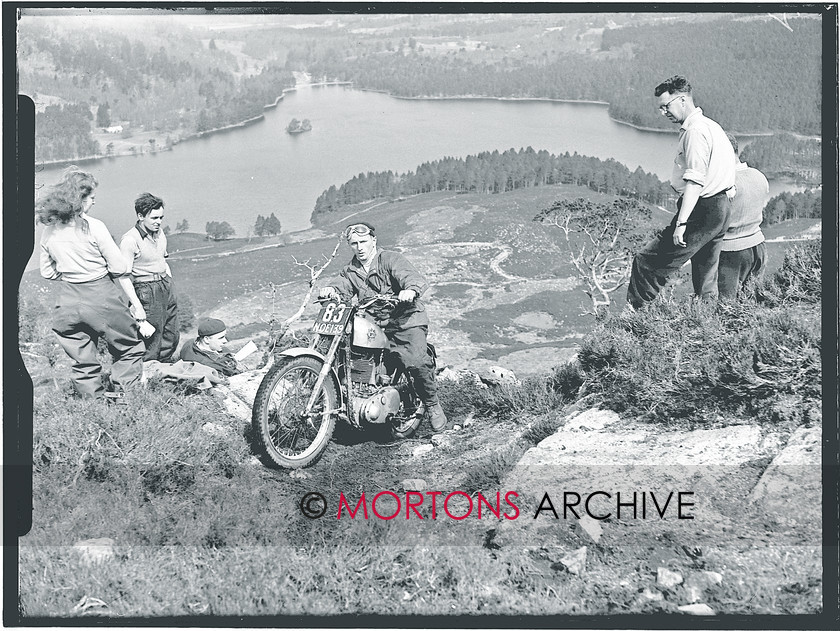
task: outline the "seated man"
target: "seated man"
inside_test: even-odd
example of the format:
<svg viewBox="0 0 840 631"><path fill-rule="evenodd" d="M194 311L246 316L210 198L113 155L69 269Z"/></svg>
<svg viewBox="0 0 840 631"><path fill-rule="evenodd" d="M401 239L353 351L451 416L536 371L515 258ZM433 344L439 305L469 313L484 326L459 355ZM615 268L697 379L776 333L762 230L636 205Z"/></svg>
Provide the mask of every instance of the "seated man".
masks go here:
<svg viewBox="0 0 840 631"><path fill-rule="evenodd" d="M227 344L226 333L226 326L222 320L211 318L205 318L199 322L197 338L189 340L185 343L180 353L180 358L185 361L193 361L213 368L226 377L242 372L236 361L230 353L223 353L223 348Z"/></svg>
<svg viewBox="0 0 840 631"><path fill-rule="evenodd" d="M427 349L427 335L429 320L419 296L430 286L405 257L397 252L378 250L374 227L367 223L361 222L348 227L345 233L355 256L341 271L338 278L331 280L331 286L323 287L320 291L321 298L340 297L346 301L356 294L361 299L377 294L396 296L401 303L392 308L389 304L377 309L375 305L372 314L383 328L389 340L389 350L407 370L425 407L426 418L430 420L433 430L440 431L446 427L447 419L438 399L434 370L434 361Z"/></svg>

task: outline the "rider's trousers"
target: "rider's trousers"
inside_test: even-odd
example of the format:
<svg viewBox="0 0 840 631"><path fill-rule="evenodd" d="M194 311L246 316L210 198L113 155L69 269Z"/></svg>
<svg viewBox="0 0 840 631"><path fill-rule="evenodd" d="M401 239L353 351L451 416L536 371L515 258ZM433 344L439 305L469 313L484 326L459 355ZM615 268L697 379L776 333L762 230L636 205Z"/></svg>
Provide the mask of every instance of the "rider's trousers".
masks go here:
<svg viewBox="0 0 840 631"><path fill-rule="evenodd" d="M398 360L411 376L418 394L428 409L438 404L437 388L434 374L435 368L434 360L428 349L427 340L427 326L423 325L404 329L386 329L386 334L389 340L389 350L392 358L397 358Z"/></svg>

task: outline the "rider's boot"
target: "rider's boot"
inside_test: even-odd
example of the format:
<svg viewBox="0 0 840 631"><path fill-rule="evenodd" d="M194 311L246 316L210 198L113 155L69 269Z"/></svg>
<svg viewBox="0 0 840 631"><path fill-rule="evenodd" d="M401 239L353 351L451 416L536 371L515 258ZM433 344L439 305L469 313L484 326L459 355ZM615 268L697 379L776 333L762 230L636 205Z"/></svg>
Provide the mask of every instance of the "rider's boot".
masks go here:
<svg viewBox="0 0 840 631"><path fill-rule="evenodd" d="M442 431L446 427L448 420L439 402L432 404L427 404L427 411L426 416L430 421L433 431L438 432Z"/></svg>
<svg viewBox="0 0 840 631"><path fill-rule="evenodd" d="M409 369L418 394L423 402L425 410L425 418L430 421L433 431L438 432L443 430L446 426L447 422L447 418L439 402L437 395L437 387L432 366L427 365L414 367Z"/></svg>

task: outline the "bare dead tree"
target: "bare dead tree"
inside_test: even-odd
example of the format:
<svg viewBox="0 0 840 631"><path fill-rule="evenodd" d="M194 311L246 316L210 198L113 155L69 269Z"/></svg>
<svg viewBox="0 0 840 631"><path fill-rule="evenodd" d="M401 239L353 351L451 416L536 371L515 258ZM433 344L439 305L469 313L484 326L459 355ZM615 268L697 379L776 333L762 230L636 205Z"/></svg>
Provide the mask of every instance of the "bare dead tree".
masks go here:
<svg viewBox="0 0 840 631"><path fill-rule="evenodd" d="M570 258L579 278L586 284L585 292L592 302L593 314L598 315L611 305L611 296L628 281L633 253L643 242L645 230L640 224L651 216L650 209L634 200L618 199L611 204L597 203L581 198L573 200L560 200L541 212L534 220L561 229Z"/></svg>
<svg viewBox="0 0 840 631"><path fill-rule="evenodd" d="M272 296L272 316L269 322L269 333L268 342L260 366L264 366L268 363L277 344L288 332L292 323L300 319L311 299L312 292L317 280L337 255L342 240L340 236L330 256L322 255L324 261L320 268L310 264L310 258L302 262L297 260L294 256L292 258L296 266L306 267L310 273L310 278L308 284L308 290L297 311L289 317L278 324L274 316L276 292L275 285L271 284Z"/></svg>

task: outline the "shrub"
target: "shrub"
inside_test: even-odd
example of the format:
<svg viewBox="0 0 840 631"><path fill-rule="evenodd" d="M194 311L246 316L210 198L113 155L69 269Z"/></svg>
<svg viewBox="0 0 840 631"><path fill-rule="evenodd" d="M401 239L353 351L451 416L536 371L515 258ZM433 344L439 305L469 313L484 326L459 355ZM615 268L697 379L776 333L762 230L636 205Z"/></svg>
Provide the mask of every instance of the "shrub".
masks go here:
<svg viewBox="0 0 840 631"><path fill-rule="evenodd" d="M766 279L755 288L755 296L757 300L770 306L800 302L817 304L821 302L822 276L822 266L821 261L822 245L821 238L800 244L797 244L785 251L783 263L770 280Z"/></svg>
<svg viewBox="0 0 840 631"><path fill-rule="evenodd" d="M448 381L439 382L438 390L441 402L451 420L460 420L472 413L483 419L508 420L519 419L526 415L538 415L552 411L571 400L571 396L565 395L558 385L559 381L553 376L530 377L518 384L508 384L486 387L471 376L464 376L458 382ZM563 380L563 387L571 392L571 387Z"/></svg>
<svg viewBox="0 0 840 631"><path fill-rule="evenodd" d="M603 404L617 411L652 421L721 422L736 416L748 415L759 421L801 420L778 414L779 403L795 399L803 409L819 405L821 373L820 368L821 345L820 314L811 304L790 304L769 308L751 300L718 306L686 298L682 300L658 300L643 310L607 321L585 339L579 352L579 364L585 376L584 388L590 393L597 393ZM784 278L791 283L782 287L803 286L790 265ZM806 266L799 273L810 274Z"/></svg>

